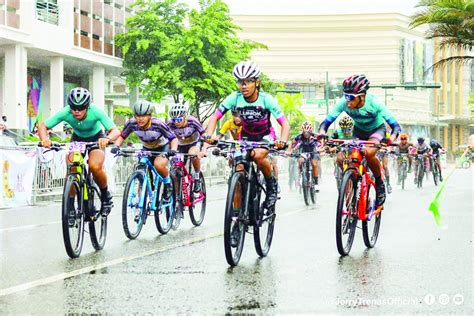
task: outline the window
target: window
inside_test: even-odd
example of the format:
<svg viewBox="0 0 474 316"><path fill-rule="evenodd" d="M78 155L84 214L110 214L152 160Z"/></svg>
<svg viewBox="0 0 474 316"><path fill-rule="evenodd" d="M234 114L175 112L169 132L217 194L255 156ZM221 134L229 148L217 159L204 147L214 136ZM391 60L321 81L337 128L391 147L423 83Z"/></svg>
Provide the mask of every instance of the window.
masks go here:
<svg viewBox="0 0 474 316"><path fill-rule="evenodd" d="M36 3L36 19L50 24L58 25L59 19L59 8L58 10L57 0L38 0Z"/></svg>

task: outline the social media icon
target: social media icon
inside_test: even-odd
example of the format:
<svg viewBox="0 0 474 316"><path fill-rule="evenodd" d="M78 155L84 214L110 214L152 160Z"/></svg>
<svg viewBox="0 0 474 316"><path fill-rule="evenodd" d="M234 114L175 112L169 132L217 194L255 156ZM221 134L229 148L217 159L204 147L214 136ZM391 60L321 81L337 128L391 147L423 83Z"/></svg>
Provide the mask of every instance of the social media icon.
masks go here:
<svg viewBox="0 0 474 316"><path fill-rule="evenodd" d="M463 304L464 300L464 298L462 294L455 294L452 299L454 304L457 305L459 305Z"/></svg>
<svg viewBox="0 0 474 316"><path fill-rule="evenodd" d="M435 295L431 294L427 294L424 299L424 302L428 305L432 305L434 304L436 300Z"/></svg>
<svg viewBox="0 0 474 316"><path fill-rule="evenodd" d="M441 294L438 299L438 300L441 305L445 305L449 304L450 298L448 294Z"/></svg>

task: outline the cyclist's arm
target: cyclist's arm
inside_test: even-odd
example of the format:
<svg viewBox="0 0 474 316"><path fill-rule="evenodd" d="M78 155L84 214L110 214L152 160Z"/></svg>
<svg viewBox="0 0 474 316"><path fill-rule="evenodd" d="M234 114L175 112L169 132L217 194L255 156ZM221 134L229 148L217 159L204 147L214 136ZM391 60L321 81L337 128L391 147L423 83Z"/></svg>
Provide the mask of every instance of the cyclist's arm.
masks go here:
<svg viewBox="0 0 474 316"><path fill-rule="evenodd" d="M121 136L119 136L115 141L115 145L119 147L123 144L124 140L125 139Z"/></svg>
<svg viewBox="0 0 474 316"><path fill-rule="evenodd" d="M343 99L341 99L334 107L332 111L331 111L320 125L319 129L319 133L322 134L326 134L327 131L330 126L337 118L343 111L344 107L347 102Z"/></svg>
<svg viewBox="0 0 474 316"><path fill-rule="evenodd" d="M40 139L40 140L44 140L49 139L48 135L47 130L53 128L65 120L69 111L71 109L67 106L62 109L58 112L44 121L44 122L39 125L38 131L38 135Z"/></svg>
<svg viewBox="0 0 474 316"><path fill-rule="evenodd" d="M177 151L178 147L178 140L176 137L172 139L170 143L170 149L176 151Z"/></svg>

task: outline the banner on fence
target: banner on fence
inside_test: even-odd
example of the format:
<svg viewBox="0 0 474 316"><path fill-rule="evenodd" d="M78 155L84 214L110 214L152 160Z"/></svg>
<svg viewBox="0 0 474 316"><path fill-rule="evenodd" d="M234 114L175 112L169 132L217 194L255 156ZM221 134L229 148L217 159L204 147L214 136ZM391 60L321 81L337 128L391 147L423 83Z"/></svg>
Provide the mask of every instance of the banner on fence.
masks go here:
<svg viewBox="0 0 474 316"><path fill-rule="evenodd" d="M35 173L36 163L36 150L6 150L2 149L0 152L0 170L1 174L0 179L0 208L30 205L32 201L32 190Z"/></svg>

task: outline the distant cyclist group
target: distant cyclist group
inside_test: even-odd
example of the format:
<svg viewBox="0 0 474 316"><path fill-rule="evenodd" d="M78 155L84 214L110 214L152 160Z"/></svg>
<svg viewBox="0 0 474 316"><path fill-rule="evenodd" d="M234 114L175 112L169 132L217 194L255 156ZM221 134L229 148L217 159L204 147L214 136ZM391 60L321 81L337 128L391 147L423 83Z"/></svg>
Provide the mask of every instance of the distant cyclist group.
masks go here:
<svg viewBox="0 0 474 316"><path fill-rule="evenodd" d="M133 155L137 161L124 190L122 206L122 219L125 233L131 240L137 237L148 215L154 215L159 233L167 233L170 227L177 227L184 210L188 210L193 224L201 225L205 212L206 192L205 180L201 171L201 161L209 152L226 158L232 170L229 178L225 212L224 235L226 258L231 266L238 264L242 250L245 234L252 226L257 253L262 257L267 254L271 244L279 195L277 156L289 157L296 162L297 185L302 188L306 204L315 201L320 189L321 155L334 156L334 173L339 189L338 212L341 217L337 234L346 235L357 220L379 222L387 192L392 192L387 157L394 156L397 160L399 185L413 169L416 184L425 167L436 168L441 182L440 154L445 151L438 142L432 139L428 145L421 136L414 145L385 105L369 92L370 83L365 75L353 75L342 81L343 97L322 122L316 132L311 122L304 122L298 135L290 138L290 125L275 98L261 89L260 72L258 65L250 61L243 61L234 66L233 73L239 90L226 97L204 127L198 119L191 115L187 105L179 103L170 106L167 122L154 117L154 104L146 100L139 100L132 106L133 114L120 132L107 114L92 102L91 94L84 88L75 88L69 93L66 106L39 126L38 132L42 147L63 150L62 145L50 142L46 131L65 121L73 130L67 158L68 172L63 197L63 235L68 256L77 257L81 252L85 223L89 223L92 243L96 249L101 249L105 242L107 218L113 207L112 197L104 169L105 147L113 144L112 152L117 156ZM121 146L133 132L142 143L142 150L130 150ZM350 198L347 194L359 184L366 187L362 211L358 195ZM378 233L378 225L371 231L367 230L367 247L374 246ZM338 122L338 128L329 136L326 131L345 112ZM271 116L281 127L278 138L272 124ZM230 115L215 134L218 123L229 111ZM347 245L338 245L338 250L343 255L348 253ZM232 137L226 141L227 132Z"/></svg>

